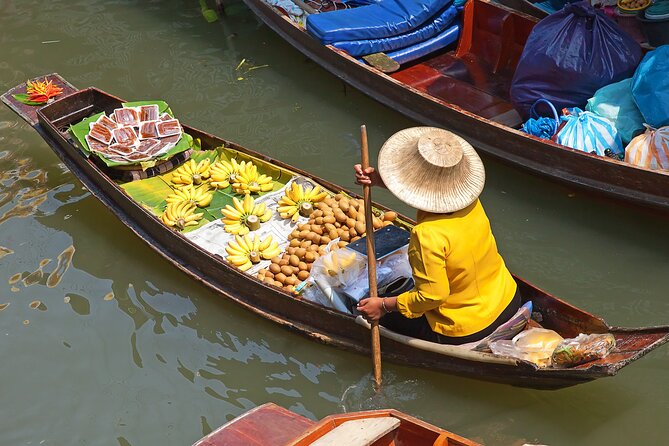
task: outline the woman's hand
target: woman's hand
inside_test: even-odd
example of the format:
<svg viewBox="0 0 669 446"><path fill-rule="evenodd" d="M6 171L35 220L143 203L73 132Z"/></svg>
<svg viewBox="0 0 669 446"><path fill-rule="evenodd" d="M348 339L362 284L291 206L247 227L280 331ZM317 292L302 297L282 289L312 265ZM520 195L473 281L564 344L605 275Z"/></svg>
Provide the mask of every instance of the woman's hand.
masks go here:
<svg viewBox="0 0 669 446"><path fill-rule="evenodd" d="M382 306L383 298L374 297L372 298L366 298L362 300L358 303L357 309L367 321L372 322L377 321L386 313Z"/></svg>
<svg viewBox="0 0 669 446"><path fill-rule="evenodd" d="M361 164L357 164L354 166L356 181L357 184L362 185L378 186L385 187L384 183L376 169L372 167L367 167L369 168L363 170Z"/></svg>
<svg viewBox="0 0 669 446"><path fill-rule="evenodd" d="M359 302L357 309L369 322L378 321L381 317L389 312L397 311L396 297L390 297L382 298L375 297L363 299Z"/></svg>

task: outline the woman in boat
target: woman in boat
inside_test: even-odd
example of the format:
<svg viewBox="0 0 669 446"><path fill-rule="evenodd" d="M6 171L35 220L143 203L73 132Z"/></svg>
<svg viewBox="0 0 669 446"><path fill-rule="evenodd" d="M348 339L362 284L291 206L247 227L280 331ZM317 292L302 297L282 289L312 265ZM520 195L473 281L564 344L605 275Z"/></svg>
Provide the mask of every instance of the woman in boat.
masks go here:
<svg viewBox="0 0 669 446"><path fill-rule="evenodd" d="M437 343L459 345L482 340L514 315L522 304L517 285L498 252L488 219L478 198L483 188L485 177L483 164L471 145L459 136L445 130L428 127L415 127L398 132L384 144L379 154L377 171L371 167L363 171L360 165L355 166L357 184L386 187L399 199L417 209L417 225L412 229L409 246L409 259L415 284L414 289L391 297L362 299L356 309L369 321L377 321L386 328L399 333Z"/></svg>

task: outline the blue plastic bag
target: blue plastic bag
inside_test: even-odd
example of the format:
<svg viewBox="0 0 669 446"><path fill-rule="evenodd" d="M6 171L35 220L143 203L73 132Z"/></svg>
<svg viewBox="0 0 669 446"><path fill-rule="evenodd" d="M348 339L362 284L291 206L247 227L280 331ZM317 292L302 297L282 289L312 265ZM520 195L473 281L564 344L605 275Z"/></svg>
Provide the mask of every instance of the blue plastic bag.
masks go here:
<svg viewBox="0 0 669 446"><path fill-rule="evenodd" d="M629 143L636 135L644 130L644 119L633 99L631 85L632 79L627 79L601 88L587 101L586 110L611 120L614 124L624 144Z"/></svg>
<svg viewBox="0 0 669 446"><path fill-rule="evenodd" d="M532 106L530 110L530 117L521 127L521 131L540 138L550 140L557 132L560 122L556 109L550 102L544 99L538 99ZM537 106L541 104L545 104L549 108L552 113L552 117L547 117L539 115L536 110Z"/></svg>
<svg viewBox="0 0 669 446"><path fill-rule="evenodd" d="M567 5L561 10L545 18L536 25L528 38L513 78L510 93L511 101L524 119L528 117L530 108L536 100L542 98L552 102L557 109L569 107L584 107L587 101L600 87L631 77L639 62L642 54L640 46L613 21L596 10L585 1Z"/></svg>
<svg viewBox="0 0 669 446"><path fill-rule="evenodd" d="M593 153L602 156L607 156L621 160L624 158L624 148L617 130L611 121L606 118L597 115L591 112L585 111L575 107L575 108L563 110L564 116L560 117L562 121L566 122L563 128L558 132L557 139L557 143L588 153Z"/></svg>
<svg viewBox="0 0 669 446"><path fill-rule="evenodd" d="M646 54L636 71L632 80L632 95L647 124L655 128L657 128L669 125L669 45L664 45L659 47L655 50Z"/></svg>

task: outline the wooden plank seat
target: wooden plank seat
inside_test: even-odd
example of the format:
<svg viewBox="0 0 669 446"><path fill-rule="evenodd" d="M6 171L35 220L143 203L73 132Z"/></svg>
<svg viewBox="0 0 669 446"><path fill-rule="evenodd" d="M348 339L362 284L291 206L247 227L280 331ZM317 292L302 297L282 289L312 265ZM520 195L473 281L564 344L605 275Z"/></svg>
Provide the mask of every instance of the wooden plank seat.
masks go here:
<svg viewBox="0 0 669 446"><path fill-rule="evenodd" d="M351 446L371 446L388 435L396 430L400 425L400 420L392 417L378 417L374 418L366 418L348 421L339 425L309 445L312 446L338 446L342 445Z"/></svg>

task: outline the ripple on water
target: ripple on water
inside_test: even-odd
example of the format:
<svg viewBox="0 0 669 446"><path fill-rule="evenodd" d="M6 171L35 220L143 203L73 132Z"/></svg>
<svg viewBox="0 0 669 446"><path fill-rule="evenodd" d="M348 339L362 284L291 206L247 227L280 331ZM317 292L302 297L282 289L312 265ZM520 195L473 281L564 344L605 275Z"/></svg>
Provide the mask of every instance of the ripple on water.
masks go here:
<svg viewBox="0 0 669 446"><path fill-rule="evenodd" d="M420 391L420 383L416 380L399 380L395 374L391 373L384 373L381 388L378 392L375 389L373 376L371 373L362 377L361 380L345 389L341 397L340 405L345 412L367 410L383 409L389 407L400 407L402 403L415 400L419 397Z"/></svg>
<svg viewBox="0 0 669 446"><path fill-rule="evenodd" d="M0 121L0 131L5 130L6 130L17 127L19 123L17 122L19 121ZM0 155L0 159L2 158ZM0 154L2 153L1 151Z"/></svg>

